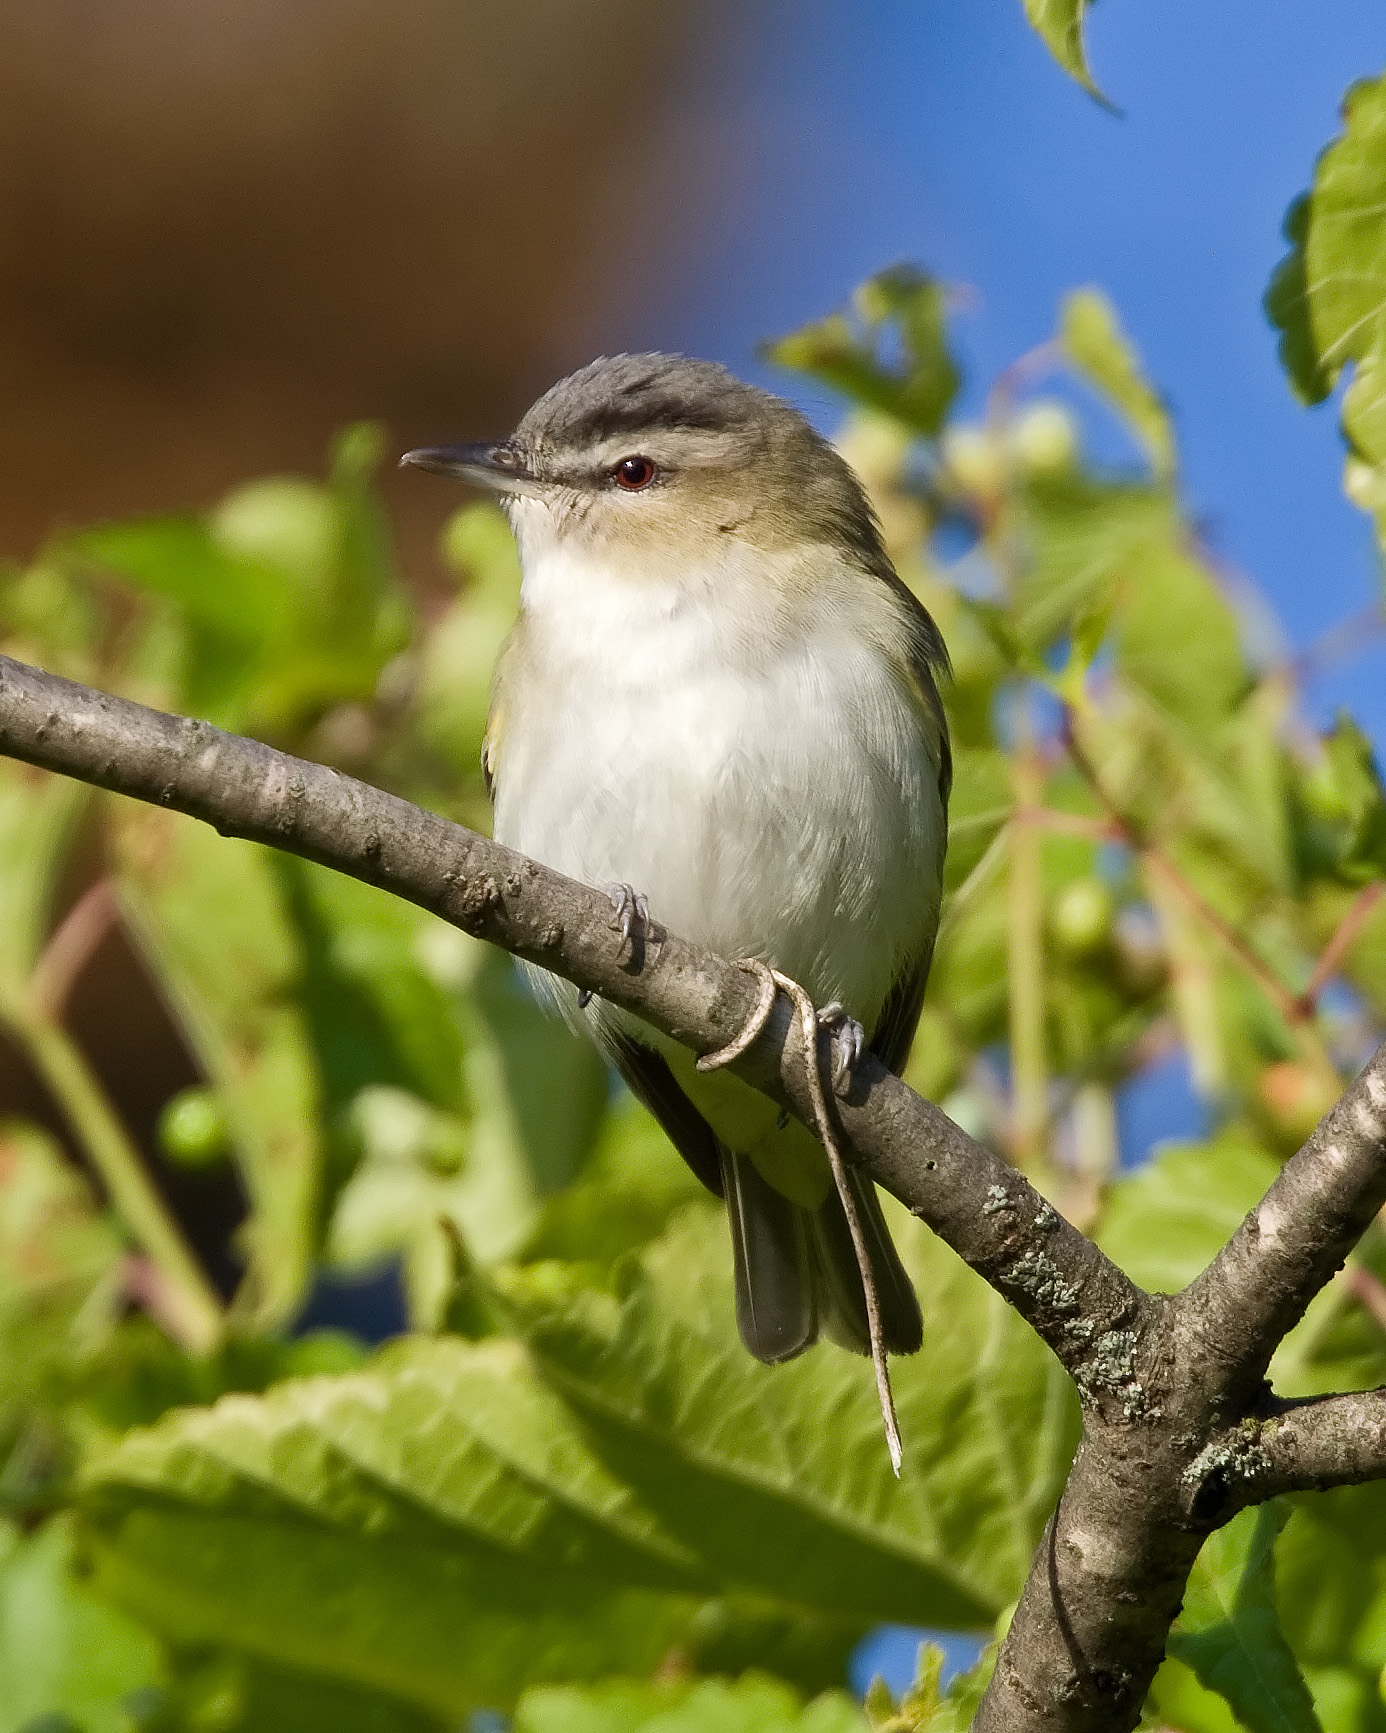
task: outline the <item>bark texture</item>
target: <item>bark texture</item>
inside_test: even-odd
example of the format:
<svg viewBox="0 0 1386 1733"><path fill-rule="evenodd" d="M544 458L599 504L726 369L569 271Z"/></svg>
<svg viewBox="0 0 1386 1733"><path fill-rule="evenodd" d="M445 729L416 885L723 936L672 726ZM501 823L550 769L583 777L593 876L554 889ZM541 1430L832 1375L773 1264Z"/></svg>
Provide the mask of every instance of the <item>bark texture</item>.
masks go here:
<svg viewBox="0 0 1386 1733"><path fill-rule="evenodd" d="M1135 1724L1202 1539L1239 1509L1282 1492L1386 1476L1386 1390L1285 1404L1263 1382L1274 1350L1386 1200L1386 1048L1380 1050L1206 1272L1181 1295L1147 1295L1038 1195L1021 1174L868 1057L834 1107L855 1160L927 1224L1027 1319L1076 1381L1085 1431L1057 1511L1047 1528L975 1725L984 1732L1124 1733ZM161 713L0 657L0 753L201 819L230 834L296 853L380 887L636 1013L701 1054L729 1045L756 1007L759 988L748 972L669 933L621 937L606 896L376 788L202 723ZM797 1021L785 999L733 1069L813 1125L813 1106Z"/></svg>

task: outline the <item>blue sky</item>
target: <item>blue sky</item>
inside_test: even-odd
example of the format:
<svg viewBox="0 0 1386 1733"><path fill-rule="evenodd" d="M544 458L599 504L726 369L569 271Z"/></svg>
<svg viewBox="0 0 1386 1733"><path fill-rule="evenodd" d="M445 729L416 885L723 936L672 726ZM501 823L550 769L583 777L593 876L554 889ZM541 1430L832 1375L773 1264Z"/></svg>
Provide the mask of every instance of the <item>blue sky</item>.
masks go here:
<svg viewBox="0 0 1386 1733"><path fill-rule="evenodd" d="M713 355L781 390L794 387L755 363L755 342L834 307L860 278L896 259L913 259L967 291L955 328L975 402L1001 366L1046 337L1065 289L1093 282L1108 292L1177 416L1187 497L1217 547L1261 585L1297 645L1376 597L1378 563L1365 520L1342 498L1335 409L1303 410L1288 393L1259 300L1283 246L1279 230L1288 201L1307 185L1316 154L1337 132L1339 101L1350 80L1386 68L1386 9L1375 0L1103 0L1088 16L1093 71L1123 115L1112 117L1062 75L1024 22L1019 0L803 0L769 9L768 22L692 81L674 131L719 135L697 246L671 283L623 328L623 339ZM1314 713L1324 720L1343 702L1386 744L1382 646L1373 646L1310 693ZM828 425L836 412L822 398L805 405Z"/></svg>

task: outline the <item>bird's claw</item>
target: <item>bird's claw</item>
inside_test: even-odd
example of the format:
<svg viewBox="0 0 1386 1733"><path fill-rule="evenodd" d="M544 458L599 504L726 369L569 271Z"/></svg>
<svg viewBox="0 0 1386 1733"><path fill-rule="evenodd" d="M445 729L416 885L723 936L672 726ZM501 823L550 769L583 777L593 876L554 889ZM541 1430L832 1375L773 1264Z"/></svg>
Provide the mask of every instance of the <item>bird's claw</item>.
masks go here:
<svg viewBox="0 0 1386 1733"><path fill-rule="evenodd" d="M626 882L604 887L613 907L612 928L620 933L622 942L634 948L637 939L657 938L656 924L652 921L647 898L637 892Z"/></svg>
<svg viewBox="0 0 1386 1733"><path fill-rule="evenodd" d="M865 1054L867 1043L864 1029L860 1022L850 1016L841 1004L835 1001L817 1011L818 1024L831 1032L833 1059L833 1087L836 1094L845 1095L850 1088L855 1069Z"/></svg>

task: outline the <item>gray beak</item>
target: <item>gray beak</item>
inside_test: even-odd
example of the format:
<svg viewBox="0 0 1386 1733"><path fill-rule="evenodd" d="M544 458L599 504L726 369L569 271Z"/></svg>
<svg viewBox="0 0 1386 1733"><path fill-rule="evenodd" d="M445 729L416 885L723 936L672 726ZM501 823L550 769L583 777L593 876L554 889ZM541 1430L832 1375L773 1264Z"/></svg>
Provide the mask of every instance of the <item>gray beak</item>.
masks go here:
<svg viewBox="0 0 1386 1733"><path fill-rule="evenodd" d="M529 493L534 491L535 478L521 454L509 444L480 443L445 447L415 449L405 453L399 461L401 466L410 466L462 480L477 486L504 493Z"/></svg>

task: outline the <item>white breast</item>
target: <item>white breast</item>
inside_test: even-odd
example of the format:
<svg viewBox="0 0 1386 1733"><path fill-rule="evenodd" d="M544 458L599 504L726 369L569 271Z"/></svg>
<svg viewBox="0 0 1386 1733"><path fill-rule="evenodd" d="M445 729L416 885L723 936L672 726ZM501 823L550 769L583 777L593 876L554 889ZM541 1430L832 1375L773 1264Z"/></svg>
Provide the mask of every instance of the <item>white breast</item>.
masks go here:
<svg viewBox="0 0 1386 1733"><path fill-rule="evenodd" d="M943 817L938 787L938 741L872 638L881 603L854 574L809 608L787 609L780 591L735 566L764 556L733 548L718 570L673 576L613 574L553 546L524 573L524 654L509 659L494 761L498 840L592 885L626 882L648 897L652 913L671 930L729 955L760 955L802 981L820 1004L837 998L870 1028L901 967L930 941L937 917Z"/></svg>

